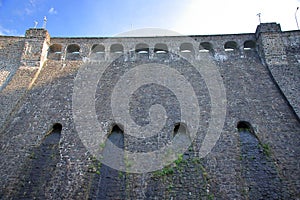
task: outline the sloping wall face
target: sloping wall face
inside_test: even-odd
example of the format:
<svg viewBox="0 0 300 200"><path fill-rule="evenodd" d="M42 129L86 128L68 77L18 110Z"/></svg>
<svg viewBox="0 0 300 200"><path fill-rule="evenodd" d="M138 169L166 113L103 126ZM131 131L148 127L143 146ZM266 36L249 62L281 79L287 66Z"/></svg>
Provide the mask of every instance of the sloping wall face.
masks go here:
<svg viewBox="0 0 300 200"><path fill-rule="evenodd" d="M7 83L10 79L8 78L12 76L19 67L20 66L20 62L22 51L24 44L24 38L18 37L0 37L0 67L1 65L0 72L0 88L7 84Z"/></svg>
<svg viewBox="0 0 300 200"><path fill-rule="evenodd" d="M0 51L1 69L15 69L9 81L3 81L0 95L1 111L0 155L2 159L0 166L0 196L6 198L81 199L282 199L299 199L300 183L299 157L300 153L299 89L300 31L281 32L279 24L260 24L255 33L246 34L179 37L91 38L52 38L42 29L28 31L24 38L0 37L0 43L3 47ZM131 154L138 155L163 149L171 144L178 148L161 152L165 157L158 159L135 160L130 158ZM131 120L141 128L134 135L125 116L117 113L125 105ZM187 140L188 144L170 163L163 160L184 145ZM108 141L118 146L123 152L116 157ZM17 51L5 49L12 40ZM87 144L81 132L86 133L91 143ZM155 119L164 124L156 130L156 126ZM108 161L116 160L119 155L117 167ZM96 153L91 150L93 145L97 147ZM40 55L30 49L40 50ZM186 113L193 117L185 119ZM35 171L40 177L34 177Z"/></svg>

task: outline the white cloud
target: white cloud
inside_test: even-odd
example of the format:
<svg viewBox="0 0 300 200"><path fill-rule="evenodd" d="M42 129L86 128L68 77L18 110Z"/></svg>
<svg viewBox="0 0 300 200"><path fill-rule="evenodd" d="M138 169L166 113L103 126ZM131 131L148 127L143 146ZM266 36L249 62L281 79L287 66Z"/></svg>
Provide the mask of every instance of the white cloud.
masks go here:
<svg viewBox="0 0 300 200"><path fill-rule="evenodd" d="M48 12L50 14L57 14L57 12L54 7L51 7Z"/></svg>
<svg viewBox="0 0 300 200"><path fill-rule="evenodd" d="M243 33L254 32L259 22L257 13L261 13L261 18L262 22L275 22L280 23L283 30L287 30L296 29L296 26L294 14L297 6L299 6L299 0L276 1L272 0L254 0L250 1L232 0L223 1L217 0L191 0L189 6L186 8L181 16L177 16L177 22L173 29L174 30L184 34L215 34L238 33ZM299 13L299 20L300 18L300 11Z"/></svg>
<svg viewBox="0 0 300 200"><path fill-rule="evenodd" d="M36 1L34 0L29 0L30 5L34 7L35 7L36 3Z"/></svg>
<svg viewBox="0 0 300 200"><path fill-rule="evenodd" d="M24 10L27 15L31 15L33 12L33 10L29 8L25 8L25 10Z"/></svg>
<svg viewBox="0 0 300 200"><path fill-rule="evenodd" d="M0 25L0 35L7 35L11 36L12 35L16 35L16 31L14 30L7 29L3 27Z"/></svg>

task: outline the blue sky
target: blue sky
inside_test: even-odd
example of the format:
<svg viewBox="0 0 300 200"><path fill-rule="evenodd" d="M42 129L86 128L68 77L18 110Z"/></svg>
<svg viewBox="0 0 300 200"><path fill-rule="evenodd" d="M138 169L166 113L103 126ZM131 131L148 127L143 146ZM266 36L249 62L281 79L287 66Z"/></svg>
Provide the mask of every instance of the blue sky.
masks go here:
<svg viewBox="0 0 300 200"><path fill-rule="evenodd" d="M51 36L68 36L72 37L79 36L113 36L120 33L141 28L160 28L172 30L182 34L197 34L201 35L210 34L243 33L254 32L259 21L257 14L261 12L261 22L276 22L280 23L283 30L293 30L297 29L295 15L300 18L300 9L296 14L296 9L300 4L300 0L205 0L207 1L199 0L87 0L83 1L75 0L0 0L0 35L23 35L27 29L34 27L34 21L38 22L37 27L42 27L44 15L47 17L47 29Z"/></svg>

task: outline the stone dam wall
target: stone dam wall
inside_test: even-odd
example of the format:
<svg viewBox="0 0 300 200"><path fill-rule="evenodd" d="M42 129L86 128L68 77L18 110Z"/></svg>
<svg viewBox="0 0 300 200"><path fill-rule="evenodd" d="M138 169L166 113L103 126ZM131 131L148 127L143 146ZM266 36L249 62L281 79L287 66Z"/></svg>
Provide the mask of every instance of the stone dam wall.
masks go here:
<svg viewBox="0 0 300 200"><path fill-rule="evenodd" d="M0 102L1 106L0 125L1 129L0 136L0 199L200 199L300 199L300 119L300 31L282 32L279 24L273 23L259 24L256 33L227 35L143 37L95 38L51 38L45 29L28 29L24 37L0 36ZM171 163L151 172L135 173L129 170L131 163L123 156L120 162L125 167L124 171L112 168L93 155L85 145L79 133L79 128L95 130L88 120L84 125L78 125L74 115L75 95L84 96L92 79L83 79L81 90L75 94L76 82L83 69L102 72L102 76L97 82L94 97L90 103L94 105L97 119L106 138L105 143L99 145L102 149L104 159L111 156L108 141L125 150L138 153L158 150L173 141L176 137L185 141L189 126L187 121L181 121L181 103L173 91L158 84L146 84L135 90L131 96L129 103L131 118L142 127L152 122L149 112L153 105L161 105L164 109L167 117L164 126L158 134L145 138L137 138L126 132L125 124L120 123L114 118L111 103L114 89L120 78L130 71L141 66L153 66L153 62L157 66L166 66L177 71L189 82L195 93L199 107L199 126L190 145ZM223 100L218 106L226 108L224 115L224 125L211 151L203 157L201 148L205 139L205 134L212 128L212 135L218 131L212 124L213 99L207 77L215 78L210 69L201 74L203 67L216 68L224 87ZM180 80L170 75L168 82L172 87ZM157 70L158 77L165 78L162 70ZM76 115L90 117L79 110Z"/></svg>

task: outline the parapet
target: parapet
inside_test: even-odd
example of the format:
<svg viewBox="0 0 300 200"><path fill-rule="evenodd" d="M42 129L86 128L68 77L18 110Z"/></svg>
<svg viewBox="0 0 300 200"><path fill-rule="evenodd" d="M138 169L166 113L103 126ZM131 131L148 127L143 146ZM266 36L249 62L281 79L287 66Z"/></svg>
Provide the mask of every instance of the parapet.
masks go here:
<svg viewBox="0 0 300 200"><path fill-rule="evenodd" d="M50 36L47 30L42 28L33 28L26 30L25 37L25 38L29 39L32 38L43 39L41 40L47 39L48 41L50 40Z"/></svg>
<svg viewBox="0 0 300 200"><path fill-rule="evenodd" d="M268 32L278 33L282 32L281 29L281 28L280 24L278 24L274 22L272 23L262 23L258 25L255 34L256 32L256 36L258 39L259 35L259 34L264 33L268 33L266 32L270 33Z"/></svg>

